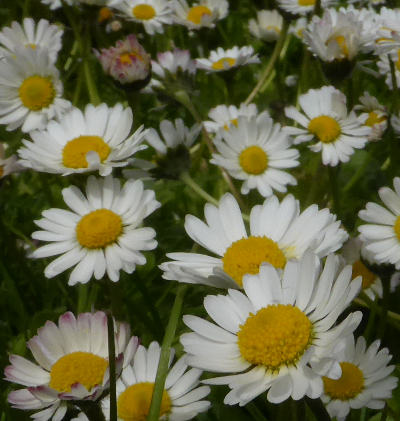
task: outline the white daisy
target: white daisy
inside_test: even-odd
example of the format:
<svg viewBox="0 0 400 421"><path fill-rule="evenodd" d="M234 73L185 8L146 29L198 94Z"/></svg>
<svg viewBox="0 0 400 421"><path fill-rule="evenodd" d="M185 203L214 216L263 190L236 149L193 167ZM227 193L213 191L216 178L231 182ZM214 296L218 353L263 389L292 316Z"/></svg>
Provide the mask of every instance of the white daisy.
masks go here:
<svg viewBox="0 0 400 421"><path fill-rule="evenodd" d="M170 75L177 75L178 72L186 72L192 75L196 72L196 66L195 61L191 59L189 50L183 50L176 48L172 51L168 51L162 52L157 53L157 61L152 61L152 70L155 75L162 79L163 79Z"/></svg>
<svg viewBox="0 0 400 421"><path fill-rule="evenodd" d="M304 15L309 13L313 11L315 7L316 0L277 0L277 6L285 11L295 15ZM336 0L321 0L321 9L325 9L336 2Z"/></svg>
<svg viewBox="0 0 400 421"><path fill-rule="evenodd" d="M378 192L381 199L387 208L372 202L368 202L365 209L360 211L358 215L363 220L369 224L359 226L358 229L361 234L361 239L365 244L366 250L372 254L375 262L382 263L390 263L395 265L396 269L400 269L400 177L395 177L393 182L395 191L387 187L380 188Z"/></svg>
<svg viewBox="0 0 400 421"><path fill-rule="evenodd" d="M211 72L218 72L227 70L248 64L260 63L259 57L255 54L252 46L239 47L235 46L233 48L226 50L220 47L215 50L211 51L208 59L204 58L200 58L196 59L196 65L198 69L202 69Z"/></svg>
<svg viewBox="0 0 400 421"><path fill-rule="evenodd" d="M65 202L72 211L68 211L61 209L49 209L42 212L43 218L34 222L44 231L37 231L32 234L33 239L51 242L33 251L32 257L40 258L63 254L48 265L45 270L45 276L51 278L73 266L75 266L69 277L69 285L88 282L93 275L96 279L100 279L106 274L113 283L119 280L119 271L123 270L128 273L132 273L137 265L145 265L146 259L140 251L153 249L158 245L154 239L155 231L151 228L138 228L144 219L161 205L154 198L154 192L150 190L144 190L142 181L128 180L121 189L120 181L109 176L101 179L90 176L87 181L86 196L75 186L71 186L62 190L62 194Z"/></svg>
<svg viewBox="0 0 400 421"><path fill-rule="evenodd" d="M7 144L0 143L0 179L12 173L21 171L23 168L17 161L17 156L15 155L11 155L10 157L6 158L5 156L5 152L7 148Z"/></svg>
<svg viewBox="0 0 400 421"><path fill-rule="evenodd" d="M307 19L304 17L302 17L297 19L294 23L290 25L289 29L289 33L295 35L298 39L302 40L303 38L304 30L306 29L307 23Z"/></svg>
<svg viewBox="0 0 400 421"><path fill-rule="evenodd" d="M319 397L323 390L321 375L337 379L341 374L340 366L333 357L338 338L351 334L361 321L362 312L351 313L339 324L334 326L339 316L358 293L361 279L351 281L351 267L347 266L341 271L338 257L330 254L322 271L319 260L313 253L307 252L299 262L288 262L283 273L268 264L261 265L259 275L246 275L243 282L244 293L230 289L227 295L207 296L204 301L204 306L212 322L191 315L183 316L184 323L195 332L181 335L181 342L188 355L186 359L189 365L217 373L230 373L228 375L202 381L209 384L228 384L231 390L224 399L225 404L243 406L266 391L268 402L280 403L291 397L295 400L308 396L314 399Z"/></svg>
<svg viewBox="0 0 400 421"><path fill-rule="evenodd" d="M335 417L339 421L344 421L351 409L358 409L365 407L378 410L384 408L385 404L385 400L391 398L392 394L392 390L396 388L399 379L389 374L394 370L395 366L388 364L392 357L386 347L379 350L380 341L376 340L367 349L365 339L360 336L355 344L353 334L341 340L341 349L335 356L339 362L342 370L342 374L340 378L335 380L323 377L324 389L324 393L321 398L326 405L327 410L331 417Z"/></svg>
<svg viewBox="0 0 400 421"><path fill-rule="evenodd" d="M226 17L228 13L229 4L227 0L199 0L199 2L189 5L186 0L174 0L175 22L176 23L186 26L188 29L193 30L205 27L211 28L215 26L215 22Z"/></svg>
<svg viewBox="0 0 400 421"><path fill-rule="evenodd" d="M118 421L130 420L134 421L145 420L149 412L161 350L158 342L152 342L147 349L140 345L131 364L124 368L120 378L117 382L117 395ZM188 369L183 356L170 368L167 375L161 402L160 415L160 420L181 421L192 419L198 414L207 410L211 402L201 400L209 394L210 390L208 386L198 386L202 371L195 368ZM106 420L109 421L109 396L102 401L102 407ZM172 362L174 353L171 349L169 366Z"/></svg>
<svg viewBox="0 0 400 421"><path fill-rule="evenodd" d="M131 21L143 24L145 30L148 34L153 35L156 33L163 33L164 31L163 25L172 23L172 2L163 0L115 0L108 3L109 6L115 8L123 13L123 17Z"/></svg>
<svg viewBox="0 0 400 421"><path fill-rule="evenodd" d="M146 133L142 126L130 135L133 121L131 108L123 108L121 104L117 104L110 109L105 103L95 107L89 103L83 112L74 107L57 122L53 121L49 123L45 130L31 132L30 135L34 142L23 140L24 145L18 152L24 166L40 171L66 175L73 173L80 173L98 170L100 175L104 176L109 175L114 167L121 167L127 165L131 156L138 151L144 149L145 145L140 145Z"/></svg>
<svg viewBox="0 0 400 421"><path fill-rule="evenodd" d="M260 39L269 42L278 40L282 27L283 19L277 10L261 10L257 12L257 19L251 19L249 22L249 30L252 35Z"/></svg>
<svg viewBox="0 0 400 421"><path fill-rule="evenodd" d="M297 181L293 176L281 170L298 166L299 152L295 149L289 149L292 143L291 139L281 130L280 124L274 123L267 113L262 113L255 117L248 118L243 116L239 117L237 125L232 125L229 130L221 129L214 140L218 153L213 153L211 163L225 168L232 177L244 181L241 188L241 194L248 194L250 190L256 188L262 196L267 197L273 195L273 189L283 193L287 191L286 184L296 185Z"/></svg>
<svg viewBox="0 0 400 421"><path fill-rule="evenodd" d="M62 420L67 410L67 401L76 400L96 400L108 386L109 378L107 317L105 313L100 311L93 313L80 313L77 318L70 312L61 315L57 325L51 321L47 321L43 327L39 329L37 334L26 343L38 365L18 355L10 355L10 361L11 365L5 368L5 380L26 386L27 388L14 391L8 395L8 400L14 408L26 410L40 410L33 414L32 418L42 421L50 420ZM117 373L131 362L138 345L138 337L130 337L130 330L128 325L124 323L114 323L115 335L115 346Z"/></svg>
<svg viewBox="0 0 400 421"><path fill-rule="evenodd" d="M325 86L319 89L312 89L299 97L299 104L305 114L300 113L294 106L286 107L285 112L286 116L292 119L302 127L285 127L284 130L290 135L296 136L294 142L296 144L309 141L316 139L317 143L308 147L315 152L322 152L322 161L324 165L329 165L334 166L341 162L345 162L349 161L350 157L354 152L354 148L360 149L364 147L368 140L371 130L369 126L364 126L362 121L357 117L353 110L348 115L346 104L346 96L332 86Z"/></svg>
<svg viewBox="0 0 400 421"><path fill-rule="evenodd" d="M62 46L61 42L61 38L63 34L63 30L59 26L51 24L48 20L42 19L36 24L32 18L24 18L22 25L14 20L11 24L11 27L4 27L0 33L0 57L14 52L20 48L25 47L33 49L40 48L48 52L50 61L54 63L57 59L58 53Z"/></svg>
<svg viewBox="0 0 400 421"><path fill-rule="evenodd" d="M365 248L360 238L356 237L348 240L344 245L341 253L346 263L352 265L352 277L353 279L359 276L362 276L362 290L372 301L377 297L381 298L383 293L382 280L363 263L363 260L370 264L375 263L370 253Z"/></svg>
<svg viewBox="0 0 400 421"><path fill-rule="evenodd" d="M208 132L214 133L218 132L221 127L227 130L233 125L237 125L239 116L245 116L249 118L256 116L258 112L256 104L248 104L242 103L239 108L233 105L225 106L227 105L219 105L209 111L208 116L211 120L202 122L205 128Z"/></svg>
<svg viewBox="0 0 400 421"><path fill-rule="evenodd" d="M47 51L40 49L35 50L23 47L16 50L12 56L1 59L0 76L0 124L7 124L7 130L11 131L21 126L22 131L27 132L37 129L42 129L50 119L61 117L62 113L71 106L70 102L61 98L63 90L62 84L59 78L59 72L51 62Z"/></svg>
<svg viewBox="0 0 400 421"><path fill-rule="evenodd" d="M163 279L192 283L198 283L225 288L241 288L244 274L257 274L262 263L267 262L278 268L283 268L288 260L300 258L309 247L321 258L339 249L347 238L346 232L339 228L341 222L336 220L336 216L330 213L328 209L318 210L318 205L312 205L301 213L299 202L291 195L287 195L280 203L275 195L266 199L262 205L253 206L250 215L250 235L247 234L240 209L235 199L228 193L223 196L218 207L207 203L204 210L206 223L194 216L187 215L185 221L186 232L198 244L219 257L212 257L204 254L186 253L170 253L166 255L174 261L162 263L160 267L164 272Z"/></svg>
<svg viewBox="0 0 400 421"><path fill-rule="evenodd" d="M379 73L385 76L385 82L387 86L391 89L393 89L392 77L391 72L388 54L384 54L380 56L377 62ZM400 85L400 48L391 52L389 55L391 59L394 64L395 75L396 81L398 88Z"/></svg>

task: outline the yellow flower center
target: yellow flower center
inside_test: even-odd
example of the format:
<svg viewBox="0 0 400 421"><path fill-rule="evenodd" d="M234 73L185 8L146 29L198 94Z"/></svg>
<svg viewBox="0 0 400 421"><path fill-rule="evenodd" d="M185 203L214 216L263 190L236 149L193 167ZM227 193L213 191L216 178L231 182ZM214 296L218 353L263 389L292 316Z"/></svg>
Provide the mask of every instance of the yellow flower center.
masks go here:
<svg viewBox="0 0 400 421"><path fill-rule="evenodd" d="M211 10L207 7L205 6L200 5L190 8L187 14L187 20L197 25L200 25L203 17L204 16L206 15L211 16L212 14Z"/></svg>
<svg viewBox="0 0 400 421"><path fill-rule="evenodd" d="M150 5L146 4L139 4L132 8L132 13L134 17L140 20L149 20L154 18L156 14L156 12L154 8Z"/></svg>
<svg viewBox="0 0 400 421"><path fill-rule="evenodd" d="M155 383L145 382L135 384L129 387L123 392L120 395L117 402L118 418L124 421L146 421L149 411ZM171 411L171 400L166 390L164 390L162 397L161 406L159 415L160 419Z"/></svg>
<svg viewBox="0 0 400 421"><path fill-rule="evenodd" d="M222 259L223 265L223 270L235 280L239 286L242 286L242 279L245 274L258 274L261 263L266 262L271 264L276 268L282 268L286 265L286 260L285 256L278 246L276 242L264 236L262 237L255 237L251 236L248 238L244 238L234 242L226 251Z"/></svg>
<svg viewBox="0 0 400 421"><path fill-rule="evenodd" d="M52 81L51 77L43 77L38 75L34 75L24 80L19 88L19 96L24 106L29 109L33 111L38 111L49 106L51 104L52 104L56 94Z"/></svg>
<svg viewBox="0 0 400 421"><path fill-rule="evenodd" d="M50 381L49 386L53 389L59 392L70 392L72 384L79 383L86 387L89 392L93 387L102 383L105 372L108 366L108 361L105 359L89 352L74 352L61 357L52 367L50 373Z"/></svg>
<svg viewBox="0 0 400 421"><path fill-rule="evenodd" d="M224 125L224 129L227 131L229 131L229 125L231 124L237 127L238 125L238 119L236 118L234 119L233 119L228 123Z"/></svg>
<svg viewBox="0 0 400 421"><path fill-rule="evenodd" d="M365 289L369 288L375 281L376 279L376 275L367 268L364 263L360 260L359 260L352 264L352 279L354 279L359 276L363 277L362 278L362 288Z"/></svg>
<svg viewBox="0 0 400 421"><path fill-rule="evenodd" d="M221 58L221 59L213 63L212 64L212 68L215 70L222 70L230 68L234 66L236 62L236 59L232 58L226 57L225 58Z"/></svg>
<svg viewBox="0 0 400 421"><path fill-rule="evenodd" d="M342 371L342 376L337 380L326 378L328 377L322 377L323 380L325 393L333 399L336 399L344 401L349 400L354 398L363 390L364 384L364 377L362 371L355 365L351 363L347 362L341 362L340 364Z"/></svg>
<svg viewBox="0 0 400 421"><path fill-rule="evenodd" d="M81 246L91 249L103 248L115 242L122 232L122 221L120 216L113 212L107 209L98 209L82 217L77 225L76 230L77 239Z"/></svg>
<svg viewBox="0 0 400 421"><path fill-rule="evenodd" d="M315 0L298 0L298 4L301 6L314 6L315 4Z"/></svg>
<svg viewBox="0 0 400 421"><path fill-rule="evenodd" d="M341 35L333 37L333 40L336 41L340 49L342 54L347 58L349 57L349 51L346 43L346 39L344 36Z"/></svg>
<svg viewBox="0 0 400 421"><path fill-rule="evenodd" d="M255 314L250 314L245 323L241 325L238 334L238 344L242 357L253 365L262 365L273 371L279 370L283 365L290 366L295 364L301 357L311 342L312 336L312 325L310 321L304 313L299 308L288 305L279 304L277 305L270 305L260 310Z"/></svg>
<svg viewBox="0 0 400 421"><path fill-rule="evenodd" d="M27 49L28 48L32 48L30 49L35 50L37 48L36 44L33 43L30 43L26 44Z"/></svg>
<svg viewBox="0 0 400 421"><path fill-rule="evenodd" d="M271 31L273 31L277 33L278 35L280 32L280 28L274 25L268 25L266 28L266 30Z"/></svg>
<svg viewBox="0 0 400 421"><path fill-rule="evenodd" d="M400 241L400 215L399 215L396 220L394 226L394 231L399 241Z"/></svg>
<svg viewBox="0 0 400 421"><path fill-rule="evenodd" d="M97 152L102 163L107 158L111 150L107 143L99 136L87 136L83 135L73 139L66 144L62 153L64 167L79 169L78 168L88 168L88 163L86 159L86 154L91 151Z"/></svg>
<svg viewBox="0 0 400 421"><path fill-rule="evenodd" d="M265 151L261 147L257 146L250 146L245 149L240 153L239 157L239 161L240 165L245 172L249 174L256 175L262 174L267 168L268 164L268 157Z"/></svg>
<svg viewBox="0 0 400 421"><path fill-rule="evenodd" d="M126 52L128 53L124 53L119 56L120 63L124 65L129 65L134 62L137 59L141 61L143 61L143 57L139 54L132 52Z"/></svg>
<svg viewBox="0 0 400 421"><path fill-rule="evenodd" d="M341 128L337 121L333 117L323 115L318 117L314 118L310 121L308 126L308 130L318 138L321 142L325 143L329 143L333 142L338 138L341 133Z"/></svg>
<svg viewBox="0 0 400 421"><path fill-rule="evenodd" d="M365 123L365 125L371 127L375 125L383 122L387 119L384 115L379 117L377 113L375 111L371 111L370 113L369 111L368 117Z"/></svg>
<svg viewBox="0 0 400 421"><path fill-rule="evenodd" d="M98 18L98 22L101 23L110 19L113 15L113 13L110 8L106 7L102 7L99 11Z"/></svg>

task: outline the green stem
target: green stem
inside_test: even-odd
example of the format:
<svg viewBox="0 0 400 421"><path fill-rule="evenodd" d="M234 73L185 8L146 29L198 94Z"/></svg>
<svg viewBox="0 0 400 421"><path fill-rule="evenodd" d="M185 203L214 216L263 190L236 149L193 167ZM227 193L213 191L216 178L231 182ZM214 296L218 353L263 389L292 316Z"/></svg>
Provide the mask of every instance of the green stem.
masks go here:
<svg viewBox="0 0 400 421"><path fill-rule="evenodd" d="M219 202L215 198L210 195L204 190L192 179L188 173L182 173L180 177L182 181L201 197L207 201L217 206L219 205Z"/></svg>
<svg viewBox="0 0 400 421"><path fill-rule="evenodd" d="M396 72L395 65L389 54L388 59L390 67L392 85L393 91L392 97L391 112L395 114L398 110L398 89L396 76Z"/></svg>
<svg viewBox="0 0 400 421"><path fill-rule="evenodd" d="M87 86L90 102L94 105L99 105L101 101L100 102L100 98L98 94L97 88L93 80L88 59L85 59L84 64L83 62L85 78Z"/></svg>
<svg viewBox="0 0 400 421"><path fill-rule="evenodd" d="M328 165L329 179L331 191L332 204L333 212L339 217L340 206L339 199L339 193L338 188L337 175L339 171L339 165L335 167L329 166Z"/></svg>
<svg viewBox="0 0 400 421"><path fill-rule="evenodd" d="M372 151L370 151L370 153L365 156L364 160L360 166L352 177L344 187L343 189L343 193L346 193L352 189L361 178L362 177L370 162L372 158Z"/></svg>
<svg viewBox="0 0 400 421"><path fill-rule="evenodd" d="M310 408L314 415L316 420L321 421L331 421L331 418L328 413L324 405L320 399L313 399L306 397L305 396L305 401L308 407Z"/></svg>
<svg viewBox="0 0 400 421"><path fill-rule="evenodd" d="M108 340L108 347L110 382L109 388L110 398L110 408L109 421L117 421L117 413L116 390L116 382L115 351L114 328L114 321L111 313L109 311L107 314Z"/></svg>
<svg viewBox="0 0 400 421"><path fill-rule="evenodd" d="M273 52L258 82L254 88L245 101L245 104L249 104L253 100L260 90L264 84L269 75L274 68L275 64L279 57L285 41L287 34L289 25L287 21L284 20L281 31Z"/></svg>
<svg viewBox="0 0 400 421"><path fill-rule="evenodd" d="M105 421L105 417L103 413L100 405L99 402L89 401L85 401L81 400L79 401L71 401L71 403L79 407L84 414L86 415L89 420L90 421Z"/></svg>
<svg viewBox="0 0 400 421"><path fill-rule="evenodd" d="M249 402L246 406L245 408L250 414L255 421L267 421L267 418L265 417L264 416L260 410L256 405L254 402Z"/></svg>
<svg viewBox="0 0 400 421"><path fill-rule="evenodd" d="M154 388L153 394L147 421L158 421L160 416L161 402L164 390L165 380L167 375L171 346L174 339L179 317L180 318L184 295L188 285L179 284L174 303L166 329L161 349L161 353Z"/></svg>
<svg viewBox="0 0 400 421"><path fill-rule="evenodd" d="M363 298L363 299L358 298L354 299L355 303L364 307L368 308L372 307L372 301L365 294ZM400 322L400 314L389 310L387 312L388 317ZM376 309L379 314L383 311L377 306L376 305Z"/></svg>

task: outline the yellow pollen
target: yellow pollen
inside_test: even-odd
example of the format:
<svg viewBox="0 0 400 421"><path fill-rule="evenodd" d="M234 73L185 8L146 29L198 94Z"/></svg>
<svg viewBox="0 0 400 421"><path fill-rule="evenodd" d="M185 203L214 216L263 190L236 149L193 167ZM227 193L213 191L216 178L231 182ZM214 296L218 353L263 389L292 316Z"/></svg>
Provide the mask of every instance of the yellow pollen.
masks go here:
<svg viewBox="0 0 400 421"><path fill-rule="evenodd" d="M38 75L34 75L24 80L19 88L19 96L24 106L29 109L33 111L38 111L49 106L51 104L52 104L56 94L52 81L51 77L43 77Z"/></svg>
<svg viewBox="0 0 400 421"><path fill-rule="evenodd" d="M268 369L274 371L279 370L283 365L288 366L294 365L301 357L311 342L312 336L312 324L305 314L299 309L290 305L277 304L279 305L270 305L249 316L238 332L238 344L241 355L244 359L252 364L265 366Z"/></svg>
<svg viewBox="0 0 400 421"><path fill-rule="evenodd" d="M273 31L279 34L280 32L280 28L274 25L268 25L266 28L266 30L271 31Z"/></svg>
<svg viewBox="0 0 400 421"><path fill-rule="evenodd" d="M282 268L286 265L286 260L285 256L278 246L276 242L264 236L260 237L250 236L251 237L241 239L233 243L226 251L222 259L223 265L223 270L229 275L242 287L242 279L245 274L258 274L261 263L266 262L271 264L276 268Z"/></svg>
<svg viewBox="0 0 400 421"><path fill-rule="evenodd" d="M239 161L240 165L245 172L249 174L256 175L262 174L267 169L268 163L268 157L265 151L261 147L257 146L250 146L245 149L240 153L239 157Z"/></svg>
<svg viewBox="0 0 400 421"><path fill-rule="evenodd" d="M61 357L52 367L50 373L50 381L49 386L59 392L70 392L72 384L79 383L86 387L89 392L93 387L102 383L105 372L108 366L108 361L105 359L89 352L74 352Z"/></svg>
<svg viewBox="0 0 400 421"><path fill-rule="evenodd" d="M211 16L212 14L211 10L207 7L205 6L200 5L190 8L187 14L187 20L197 25L200 25L203 17L204 16L206 15Z"/></svg>
<svg viewBox="0 0 400 421"><path fill-rule="evenodd" d="M364 377L362 371L355 365L351 363L347 362L341 362L340 364L342 371L342 376L337 380L326 378L328 377L322 377L324 386L325 393L333 399L336 399L344 401L349 400L354 398L363 390L364 384Z"/></svg>
<svg viewBox="0 0 400 421"><path fill-rule="evenodd" d="M365 123L365 125L371 127L375 125L383 122L387 120L386 116L383 116L385 115L379 117L377 113L373 111L372 111L368 113L370 114L369 115Z"/></svg>
<svg viewBox="0 0 400 421"><path fill-rule="evenodd" d="M234 119L233 119L228 123L224 125L224 129L227 131L229 131L229 125L227 124L231 124L237 127L238 125L238 119L236 118Z"/></svg>
<svg viewBox="0 0 400 421"><path fill-rule="evenodd" d="M113 12L107 7L102 7L99 11L98 18L98 22L101 23L108 20L113 16Z"/></svg>
<svg viewBox="0 0 400 421"><path fill-rule="evenodd" d="M360 260L359 260L352 264L352 279L354 279L359 276L363 277L362 278L362 288L365 289L369 288L375 281L376 279L376 275L367 268L364 263Z"/></svg>
<svg viewBox="0 0 400 421"><path fill-rule="evenodd" d="M301 6L314 6L315 4L315 0L298 0L298 4Z"/></svg>
<svg viewBox="0 0 400 421"><path fill-rule="evenodd" d="M122 232L122 221L120 216L113 212L107 209L98 209L82 217L77 225L76 230L77 239L81 246L91 249L103 248L115 242Z"/></svg>
<svg viewBox="0 0 400 421"><path fill-rule="evenodd" d="M88 168L88 163L86 159L86 154L91 151L97 152L102 163L107 158L110 152L110 148L100 136L87 136L83 135L73 139L66 144L62 153L64 167L79 169L78 168Z"/></svg>
<svg viewBox="0 0 400 421"><path fill-rule="evenodd" d="M37 46L35 45L37 44L31 43L27 44L26 45L27 48L31 48L31 49L35 50Z"/></svg>
<svg viewBox="0 0 400 421"><path fill-rule="evenodd" d="M223 70L228 69L232 67L236 64L236 59L227 57L223 58L221 58L221 59L213 63L212 64L212 68L215 70Z"/></svg>
<svg viewBox="0 0 400 421"><path fill-rule="evenodd" d="M400 215L399 215L396 220L394 226L394 231L399 241L400 241Z"/></svg>
<svg viewBox="0 0 400 421"><path fill-rule="evenodd" d="M349 57L349 51L346 43L346 39L344 36L340 35L333 38L337 43L340 49L342 54L347 58Z"/></svg>
<svg viewBox="0 0 400 421"><path fill-rule="evenodd" d="M132 52L127 52L129 53L124 53L119 56L120 63L124 65L129 65L134 62L137 59L141 61L143 61L143 57L139 54Z"/></svg>
<svg viewBox="0 0 400 421"><path fill-rule="evenodd" d="M132 13L134 17L140 20L149 20L154 18L156 14L156 12L154 8L150 5L146 4L139 4L132 8Z"/></svg>
<svg viewBox="0 0 400 421"><path fill-rule="evenodd" d="M146 421L149 411L154 388L154 383L146 382L135 384L129 387L123 392L119 396L117 404L118 418L124 421ZM163 392L159 417L164 420L163 416L169 414L171 410L171 400L166 390L163 391Z"/></svg>
<svg viewBox="0 0 400 421"><path fill-rule="evenodd" d="M318 138L321 142L326 143L330 143L335 141L341 134L341 130L340 126L337 121L333 117L323 115L318 117L314 118L310 121L308 126L308 130Z"/></svg>

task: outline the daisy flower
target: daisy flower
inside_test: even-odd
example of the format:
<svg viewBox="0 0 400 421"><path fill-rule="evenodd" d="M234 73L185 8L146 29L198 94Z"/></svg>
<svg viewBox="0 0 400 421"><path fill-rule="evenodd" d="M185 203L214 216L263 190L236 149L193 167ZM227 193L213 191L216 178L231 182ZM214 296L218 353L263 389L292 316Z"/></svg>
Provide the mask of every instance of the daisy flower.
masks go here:
<svg viewBox="0 0 400 421"><path fill-rule="evenodd" d="M313 11L315 7L316 0L277 0L277 6L283 10L283 11L288 12L295 15L304 15L309 13ZM335 0L321 0L321 8L324 9L335 3Z"/></svg>
<svg viewBox="0 0 400 421"><path fill-rule="evenodd" d="M343 421L349 413L351 409L359 409L363 407L374 409L383 409L385 405L385 400L391 398L392 394L392 390L396 388L398 381L396 377L389 375L394 371L395 365L388 365L392 357L386 347L379 350L380 341L376 340L367 348L365 338L359 337L356 342L352 334L341 340L341 349L335 356L339 362L343 373L339 379L329 379L323 376L324 394L320 397L326 406L326 408L331 417L335 417L339 421Z"/></svg>
<svg viewBox="0 0 400 421"><path fill-rule="evenodd" d="M162 79L163 79L170 75L177 75L178 72L186 72L192 75L196 73L196 65L195 61L191 59L189 50L183 50L176 48L172 51L166 51L161 53L157 53L157 61L152 61L152 70L155 75Z"/></svg>
<svg viewBox="0 0 400 421"><path fill-rule="evenodd" d="M204 209L206 224L195 216L187 215L185 221L186 232L198 244L219 257L214 257L203 254L187 253L170 253L166 255L174 261L162 263L160 267L164 272L163 278L180 282L197 283L224 288L242 288L244 274L258 274L261 263L266 262L280 269L285 267L287 260L299 259L309 247L321 258L339 249L347 238L346 232L339 228L341 222L336 220L336 216L330 213L328 209L318 210L318 205L312 205L300 213L300 203L291 195L287 195L280 203L276 195L266 199L262 205L253 206L250 215L250 235L247 234L240 209L233 196L227 192L222 198L218 207L208 203Z"/></svg>
<svg viewBox="0 0 400 421"><path fill-rule="evenodd" d="M36 24L32 18L24 18L22 25L14 20L11 24L11 27L4 27L0 33L0 56L5 55L12 54L21 47L27 47L32 49L41 48L47 51L50 61L54 63L57 59L58 53L62 46L61 42L61 38L63 34L63 30L59 26L51 24L48 20L42 19Z"/></svg>
<svg viewBox="0 0 400 421"><path fill-rule="evenodd" d="M143 24L145 30L149 35L153 35L156 33L163 33L164 31L163 25L172 23L172 2L163 0L115 0L107 4L122 12L125 18L131 21Z"/></svg>
<svg viewBox="0 0 400 421"><path fill-rule="evenodd" d="M311 89L306 93L299 96L299 103L304 113L299 112L294 106L286 107L285 112L286 116L292 119L302 127L285 127L284 130L290 135L296 136L293 143L297 144L315 139L317 143L308 147L314 152L322 152L322 161L324 165L336 166L340 162L345 162L349 161L350 157L354 152L354 148L360 149L364 147L371 132L371 128L363 125L363 123L352 110L348 115L346 104L346 96L332 86L325 86L319 89Z"/></svg>
<svg viewBox="0 0 400 421"><path fill-rule="evenodd" d="M0 179L12 173L21 171L23 168L17 162L17 156L13 155L7 158L5 158L5 152L7 148L7 144L0 143Z"/></svg>
<svg viewBox="0 0 400 421"><path fill-rule="evenodd" d="M249 30L252 35L260 39L269 42L278 40L282 27L283 19L277 10L261 10L257 12L257 19L251 19L249 22Z"/></svg>
<svg viewBox="0 0 400 421"><path fill-rule="evenodd" d="M196 65L198 69L206 70L209 72L218 72L227 70L248 64L260 63L259 57L255 54L252 46L236 47L226 50L220 47L215 50L211 51L209 58L200 58L196 59Z"/></svg>
<svg viewBox="0 0 400 421"><path fill-rule="evenodd" d="M352 265L352 277L353 279L359 276L362 276L362 290L371 300L375 300L375 297L382 298L383 290L381 279L366 266L363 262L365 261L370 264L374 263L372 256L365 248L360 238L356 237L348 240L344 245L341 253L346 263Z"/></svg>
<svg viewBox="0 0 400 421"><path fill-rule="evenodd" d="M117 382L117 399L118 421L133 420L146 420L150 407L161 350L158 342L152 342L147 349L140 344L131 364L124 368L120 378ZM202 371L195 368L188 369L183 356L170 368L167 375L161 402L160 415L160 420L168 419L170 421L185 421L193 418L198 414L207 410L211 402L201 400L209 394L210 390L208 386L198 386ZM108 396L101 403L106 420L109 421L109 412L110 402ZM171 350L169 366L173 359L173 350Z"/></svg>
<svg viewBox="0 0 400 421"><path fill-rule="evenodd" d="M5 380L28 387L11 392L8 396L8 400L14 408L26 410L39 410L31 417L42 421L51 420L62 420L67 410L67 402L73 400L96 400L108 387L109 377L107 315L103 312L99 311L94 313L81 313L75 318L74 314L70 312L61 315L57 325L51 321L47 321L45 325L39 329L37 334L26 343L37 363L36 364L18 355L10 355L10 365L5 368ZM138 344L138 337L130 337L130 330L128 325L124 323L114 323L115 337L116 367L118 375L124 366L128 366L136 351Z"/></svg>
<svg viewBox="0 0 400 421"><path fill-rule="evenodd" d="M190 30L195 30L203 27L214 28L216 20L220 20L226 17L228 13L229 4L227 0L201 0L197 3L195 3L190 6L186 0L174 0L175 22L185 26Z"/></svg>
<svg viewBox="0 0 400 421"><path fill-rule="evenodd" d="M184 323L194 332L181 335L181 342L187 355L186 360L189 365L217 373L225 373L229 375L203 380L208 384L227 384L231 390L224 399L225 404L243 406L268 390L267 398L270 403L281 403L290 397L296 401L306 396L316 400L323 392L322 375L332 378L339 378L341 374L340 366L333 357L338 339L352 333L361 321L362 312L350 313L341 323L335 326L336 321L357 294L362 279L351 280L351 267L347 266L341 272L339 260L335 255L329 255L322 272L318 258L308 251L299 262L289 262L282 273L269 264L261 265L259 275L246 275L243 282L244 291L229 290L227 295L208 295L204 300L204 306L211 321L189 315L183 316Z"/></svg>
<svg viewBox="0 0 400 421"><path fill-rule="evenodd" d="M306 29L307 25L307 19L304 17L300 17L302 18L299 18L291 24L289 28L289 32L301 40L303 39L304 30Z"/></svg>
<svg viewBox="0 0 400 421"><path fill-rule="evenodd" d="M384 54L380 56L377 62L378 70L381 75L385 76L385 82L387 86L391 89L393 89L392 79L388 54ZM389 54L391 59L394 64L395 75L397 86L400 86L400 48L393 51Z"/></svg>
<svg viewBox="0 0 400 421"><path fill-rule="evenodd" d="M24 147L19 149L20 163L26 167L45 172L67 175L74 173L80 173L98 170L100 175L104 176L109 175L114 167L127 166L129 157L146 147L141 144L146 133L142 126L130 135L133 121L133 116L130 108L123 108L121 104L117 104L110 109L105 103L98 106L88 104L83 112L77 108L73 108L62 117L58 122L54 121L50 122L45 130L32 131L30 135L34 142L23 140Z"/></svg>
<svg viewBox="0 0 400 421"><path fill-rule="evenodd" d="M233 125L237 126L238 122L238 118L241 116L245 116L249 118L256 116L258 112L256 104L248 104L242 103L239 108L233 105L225 106L227 105L219 105L209 111L208 116L211 120L203 122L205 129L209 132L214 133L218 132L221 127L227 130Z"/></svg>
<svg viewBox="0 0 400 421"><path fill-rule="evenodd" d="M27 132L32 130L44 128L48 121L54 118L58 118L71 106L70 102L61 98L63 87L59 77L59 73L51 61L46 50L21 47L15 51L13 55L2 59L0 69L0 110L0 124L7 124L7 130L11 131L21 126L22 131Z"/></svg>
<svg viewBox="0 0 400 421"><path fill-rule="evenodd" d="M158 245L154 239L155 231L151 228L142 228L138 227L147 216L161 205L154 198L154 192L150 190L144 190L142 181L128 180L121 189L120 181L110 176L96 179L93 175L87 179L86 196L75 186L64 188L62 192L65 203L70 207L71 211L60 209L48 209L42 213L43 218L34 222L43 230L32 233L32 239L51 242L33 251L32 258L42 258L62 254L58 258L49 264L45 270L45 276L51 278L73 266L75 266L69 277L69 286L78 283L87 283L93 275L96 279L100 279L106 274L113 283L119 280L119 271L123 270L128 273L132 273L137 265L145 265L146 259L140 251L153 249Z"/></svg>
<svg viewBox="0 0 400 421"><path fill-rule="evenodd" d="M267 113L262 113L255 117L248 118L243 116L239 117L237 126L232 125L229 130L221 129L214 140L218 153L213 153L210 162L226 169L233 178L244 181L241 190L241 194L248 194L250 190L256 188L262 196L267 197L272 195L274 189L280 192L287 192L286 184L297 185L295 177L281 170L295 167L299 165L298 158L300 153L295 149L289 149L292 143L289 137L281 129L280 124L274 123Z"/></svg>
<svg viewBox="0 0 400 421"><path fill-rule="evenodd" d="M378 204L372 202L368 202L365 209L360 211L358 215L364 221L369 223L358 227L361 234L361 239L365 244L366 249L377 263L390 263L395 265L396 269L400 269L400 177L395 177L393 182L395 191L387 187L383 187L379 189L378 193L386 208Z"/></svg>

